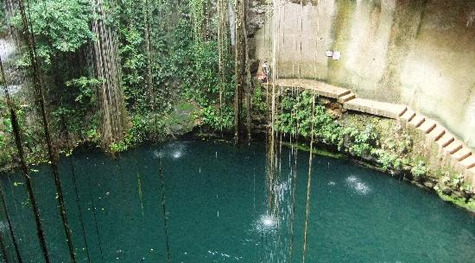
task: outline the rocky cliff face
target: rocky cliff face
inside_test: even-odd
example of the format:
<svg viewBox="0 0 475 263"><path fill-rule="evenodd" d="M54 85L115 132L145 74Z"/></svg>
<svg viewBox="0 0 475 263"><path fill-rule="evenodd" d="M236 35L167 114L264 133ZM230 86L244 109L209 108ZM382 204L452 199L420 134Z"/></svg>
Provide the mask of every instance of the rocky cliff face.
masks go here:
<svg viewBox="0 0 475 263"><path fill-rule="evenodd" d="M472 71L475 66L475 0L406 0L402 1L390 0L345 0L341 1L329 0L299 2L294 1L274 0L278 2L265 5L257 1L254 10L264 10L267 15L263 27L255 32L255 57L260 60L276 60L276 73L283 78L297 77L318 79L332 84L350 88L360 97L395 103L402 103L442 123L473 149L475 148L475 75ZM326 51L339 51L341 55L338 61L326 56Z"/></svg>
<svg viewBox="0 0 475 263"><path fill-rule="evenodd" d="M4 69L7 77L7 81L8 87L10 94L14 94L20 91L22 86L23 78L21 70L18 70L16 66L14 65L16 53L16 47L14 41L12 37L8 36L4 38L0 38L0 56L4 65ZM4 92L3 85L0 88L0 96L2 96Z"/></svg>

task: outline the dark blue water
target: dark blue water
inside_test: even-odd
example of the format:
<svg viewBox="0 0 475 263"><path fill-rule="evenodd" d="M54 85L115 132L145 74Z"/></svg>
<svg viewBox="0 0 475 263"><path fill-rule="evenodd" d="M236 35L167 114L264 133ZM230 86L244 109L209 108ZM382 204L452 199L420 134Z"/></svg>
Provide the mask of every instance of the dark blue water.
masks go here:
<svg viewBox="0 0 475 263"><path fill-rule="evenodd" d="M291 172L294 160L287 149L282 152L280 172L276 171L273 184L269 184L264 145L236 147L220 143L179 141L130 151L112 160L98 152L80 152L61 160L61 173L73 239L79 261L103 262L167 262L167 239L169 244L168 252L172 262L242 262L251 263L292 262L302 262L302 255L308 161L308 153L299 152L297 163L297 180ZM468 213L442 201L434 195L383 174L353 165L347 161L314 157L311 191L307 262L475 262L475 218ZM31 210L22 177L17 174L2 175L1 180L7 196L8 207L24 262L43 262ZM41 211L49 251L53 262L70 262L65 237L58 210L54 184L48 166L40 166L32 176L36 195ZM14 252L2 209L2 220L0 229L7 240L9 258L14 262ZM163 189L160 178L158 156L162 159L164 184ZM296 195L296 203L292 206L292 193ZM165 215L161 204L165 196ZM76 198L75 184L79 192Z"/></svg>

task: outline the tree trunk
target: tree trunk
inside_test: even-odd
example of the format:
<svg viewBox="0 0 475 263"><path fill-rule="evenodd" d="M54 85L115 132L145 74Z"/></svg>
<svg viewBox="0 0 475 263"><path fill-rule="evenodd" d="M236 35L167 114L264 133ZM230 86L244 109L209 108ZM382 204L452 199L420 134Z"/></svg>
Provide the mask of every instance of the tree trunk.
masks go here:
<svg viewBox="0 0 475 263"><path fill-rule="evenodd" d="M96 17L92 24L92 29L97 39L94 43L94 60L96 77L102 81L98 95L102 117L102 123L101 130L103 146L108 147L113 143L120 141L124 136L126 130L127 122L124 98L120 84L120 71L118 57L118 52L116 35L111 27L105 23L107 16L104 10L104 4L102 0L94 0L93 4Z"/></svg>

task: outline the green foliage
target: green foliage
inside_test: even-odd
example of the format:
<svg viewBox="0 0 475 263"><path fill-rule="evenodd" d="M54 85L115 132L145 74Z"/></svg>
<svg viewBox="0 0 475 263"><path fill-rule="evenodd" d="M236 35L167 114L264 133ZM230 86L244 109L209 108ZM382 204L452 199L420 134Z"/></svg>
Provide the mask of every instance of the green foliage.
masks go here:
<svg viewBox="0 0 475 263"><path fill-rule="evenodd" d="M19 107L14 107L21 130L24 150L27 152L26 157L28 162L37 162L45 160L46 154L43 142L43 138L38 136L38 134L42 134L43 130L38 127L27 127L28 121L26 116L33 116L31 109L28 105L23 105ZM11 120L10 111L3 99L0 102L0 167L4 167L8 165L12 165L17 155L17 150L14 138Z"/></svg>
<svg viewBox="0 0 475 263"><path fill-rule="evenodd" d="M254 114L267 114L268 108L263 92L263 91L260 85L255 85L256 87L254 90L252 98L252 109L254 112Z"/></svg>
<svg viewBox="0 0 475 263"><path fill-rule="evenodd" d="M51 126L54 137L61 138L67 134L69 138L76 138L83 141L88 140L97 142L99 138L97 134L97 125L99 117L95 109L96 103L96 90L100 81L81 76L92 75L85 65L87 60L81 52L87 44L94 40L94 36L89 27L93 16L90 1L82 0L46 0L44 1L30 1L27 10L27 16L30 28L35 37L35 48L39 58L40 72L44 84L45 102L51 118ZM42 143L41 132L34 132L42 129L40 121L35 121L36 112L32 106L28 111L28 123L24 127L26 149L33 158L42 150ZM16 63L21 67L29 67L31 62L25 48L23 46L21 58ZM23 25L18 11L11 23L22 32Z"/></svg>
<svg viewBox="0 0 475 263"><path fill-rule="evenodd" d="M395 142L388 139L382 144L377 130L375 126L371 124L365 124L362 128L352 123L343 127L333 119L333 118L322 105L315 105L314 115L313 120L311 110L314 96L304 91L303 93L295 97L284 95L280 106L282 110L277 116L276 125L277 130L284 133L288 133L294 136L299 135L305 137L309 137L313 126L314 136L315 140L322 142L328 145L333 145L338 147L338 149L355 157L366 159L376 159L385 170L399 170L406 169L409 163L408 159L404 158L403 154L408 151L412 143L408 138Z"/></svg>
<svg viewBox="0 0 475 263"><path fill-rule="evenodd" d="M7 26L8 24L6 15L5 0L0 0L0 6L2 6L2 8L0 8L0 36L4 35L8 30Z"/></svg>
<svg viewBox="0 0 475 263"><path fill-rule="evenodd" d="M55 56L59 53L75 52L76 51L94 37L93 34L89 28L89 24L92 17L90 2L85 0L44 0L40 1L32 1L29 11L29 20L32 25L32 31L35 35L37 44L37 52L40 58L47 64L51 64L51 58ZM13 20L15 26L21 30L22 24L18 14Z"/></svg>
<svg viewBox="0 0 475 263"><path fill-rule="evenodd" d="M183 93L183 88L189 80L193 72L193 52L192 27L187 8L188 2L179 3L167 1L156 3L152 1L139 1L127 0L121 2L120 41L120 54L122 58L122 85L126 99L128 109L135 113L144 114L151 111L159 112L165 114L172 110L174 101L179 101ZM152 79L152 87L147 87L147 78ZM147 48L147 33L150 46ZM149 77L148 69L152 70ZM148 60L149 56L151 60L148 66ZM146 20L150 26L147 27Z"/></svg>
<svg viewBox="0 0 475 263"><path fill-rule="evenodd" d="M144 95L144 88L145 60L145 56L140 50L143 40L143 38L136 28L125 28L121 30L122 35L124 39L120 48L119 52L123 59L122 64L123 75L122 76L122 88L123 86L126 101L129 108L139 110L137 109L143 107L149 102Z"/></svg>
<svg viewBox="0 0 475 263"><path fill-rule="evenodd" d="M12 140L10 136L12 129L10 118L7 106L4 100L0 100L0 165L5 165L12 162L11 155L13 148L13 144Z"/></svg>
<svg viewBox="0 0 475 263"><path fill-rule="evenodd" d="M216 130L229 129L233 126L234 122L234 112L232 107L226 106L220 109L212 106L207 106L209 107L204 108L202 112L203 123L211 127Z"/></svg>
<svg viewBox="0 0 475 263"><path fill-rule="evenodd" d="M110 147L110 152L122 152L138 144L148 140L157 140L157 137L164 137L164 131L165 129L164 122L155 115L153 114L145 115L137 114L132 117L132 128L128 130L128 132L124 138L124 139L116 143L112 143Z"/></svg>
<svg viewBox="0 0 475 263"><path fill-rule="evenodd" d="M377 156L379 162L384 170L389 171L396 171L404 169L408 166L409 162L407 159L403 158L396 154L392 152L386 151L382 149L375 149L372 151L373 155Z"/></svg>
<svg viewBox="0 0 475 263"><path fill-rule="evenodd" d="M69 137L74 136L78 136L80 141L88 141L96 143L100 142L100 134L98 131L99 121L100 117L98 112L96 111L97 97L96 91L102 82L104 80L100 80L93 78L88 78L83 76L66 82L66 88L67 92L62 91L61 104L52 111L53 124L57 130L67 132Z"/></svg>
<svg viewBox="0 0 475 263"><path fill-rule="evenodd" d="M341 147L343 143L347 148L346 150L351 154L356 156L361 157L369 156L372 152L378 145L378 136L373 125L367 125L363 131L361 131L354 127L347 127L342 130L343 141L340 141L339 147Z"/></svg>
<svg viewBox="0 0 475 263"><path fill-rule="evenodd" d="M182 1L147 1L122 0L111 6L109 1L104 1L105 22L117 34L122 88L125 96L127 109L130 113L131 128L123 140L112 145L110 150L117 151L126 149L133 145L151 139L162 138L167 134L178 132L178 128L183 127L182 119L176 117L175 107L177 102L186 101L194 105L192 117L199 118L201 122L191 120L192 124L201 123L217 130L232 128L234 120L233 106L234 86L234 62L229 43L224 43L220 50L227 50L223 56L222 75L218 73L219 52L216 36L215 14L206 11L209 2L200 0ZM41 72L45 86L46 103L51 119L51 127L60 147L66 145L64 139L70 138L73 145L86 141L100 144L100 115L97 96L103 80L93 79L94 71L91 67L91 55L86 46L96 39L90 29L91 21L95 19L91 1L82 0L33 0L27 9L37 45L36 50L40 59ZM42 152L41 124L35 120L34 104L20 112L25 125L25 144L28 154ZM31 64L23 47L23 55L16 65L27 67ZM21 30L22 24L19 15L16 15L12 24ZM2 136L0 143L4 144L5 140ZM191 121L186 119L187 126Z"/></svg>
<svg viewBox="0 0 475 263"><path fill-rule="evenodd" d="M206 16L206 4L209 2L205 0L190 0L189 2L191 13L193 25L193 35L196 42L200 41L203 37L205 33L205 28L204 28Z"/></svg>
<svg viewBox="0 0 475 263"><path fill-rule="evenodd" d="M202 115L203 123L208 125L215 129L229 129L233 126L234 120L234 114L232 104L234 93L233 74L226 74L224 82L220 83L218 73L218 49L216 41L208 41L206 42L200 42L193 45L191 54L192 66L189 70L190 74L185 79L185 96L195 101L202 109ZM230 70L232 61L228 61L225 68L230 69L226 72L233 72Z"/></svg>
<svg viewBox="0 0 475 263"><path fill-rule="evenodd" d="M66 87L77 90L74 92L76 95L74 101L82 105L82 108L90 108L95 106L97 100L96 91L100 85L105 80L100 80L93 78L89 78L82 76L82 77L70 80L71 81L66 82Z"/></svg>
<svg viewBox="0 0 475 263"><path fill-rule="evenodd" d="M411 168L411 172L414 176L416 178L422 178L427 175L428 170L424 162L422 161L418 161L416 165Z"/></svg>
<svg viewBox="0 0 475 263"><path fill-rule="evenodd" d="M335 144L341 136L341 128L335 121L330 114L327 113L325 107L320 105L315 105L314 116L312 120L312 112L311 112L314 96L306 92L304 92L295 98L291 96L285 96L281 102L282 113L277 116L276 125L276 129L282 132L291 134L292 135L300 135L306 137L310 136L313 123L314 138L327 144Z"/></svg>

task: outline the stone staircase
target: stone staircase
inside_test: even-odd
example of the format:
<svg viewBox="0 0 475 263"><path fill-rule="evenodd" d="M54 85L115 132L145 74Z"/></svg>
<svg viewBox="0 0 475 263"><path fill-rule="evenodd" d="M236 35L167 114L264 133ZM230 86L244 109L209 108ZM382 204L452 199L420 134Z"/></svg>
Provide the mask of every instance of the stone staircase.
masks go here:
<svg viewBox="0 0 475 263"><path fill-rule="evenodd" d="M384 117L389 118L396 119L404 113L407 109L407 107L403 105L381 102L365 99L357 98L353 98L353 99L346 101L342 103L345 109L353 111L366 113L372 115Z"/></svg>
<svg viewBox="0 0 475 263"><path fill-rule="evenodd" d="M335 99L347 110L369 114L382 117L394 119L402 122L408 127L419 130L424 136L427 142L438 147L440 153L448 158L451 167L465 176L465 181L475 187L475 153L470 150L463 142L459 140L444 127L439 123L411 109L404 105L381 102L366 99L358 98L351 90L331 85L314 80L290 79L281 79L276 82L276 86L287 88L299 88L311 91L323 97ZM268 88L274 84L267 84Z"/></svg>
<svg viewBox="0 0 475 263"><path fill-rule="evenodd" d="M474 185L475 185L475 157L474 153L452 134L439 123L428 118L411 110L409 110L399 118L400 120L410 126L419 130L424 133L426 137L431 143L435 143L439 149L439 151L443 153L449 157L451 165L457 170L463 172L466 176L466 180Z"/></svg>

